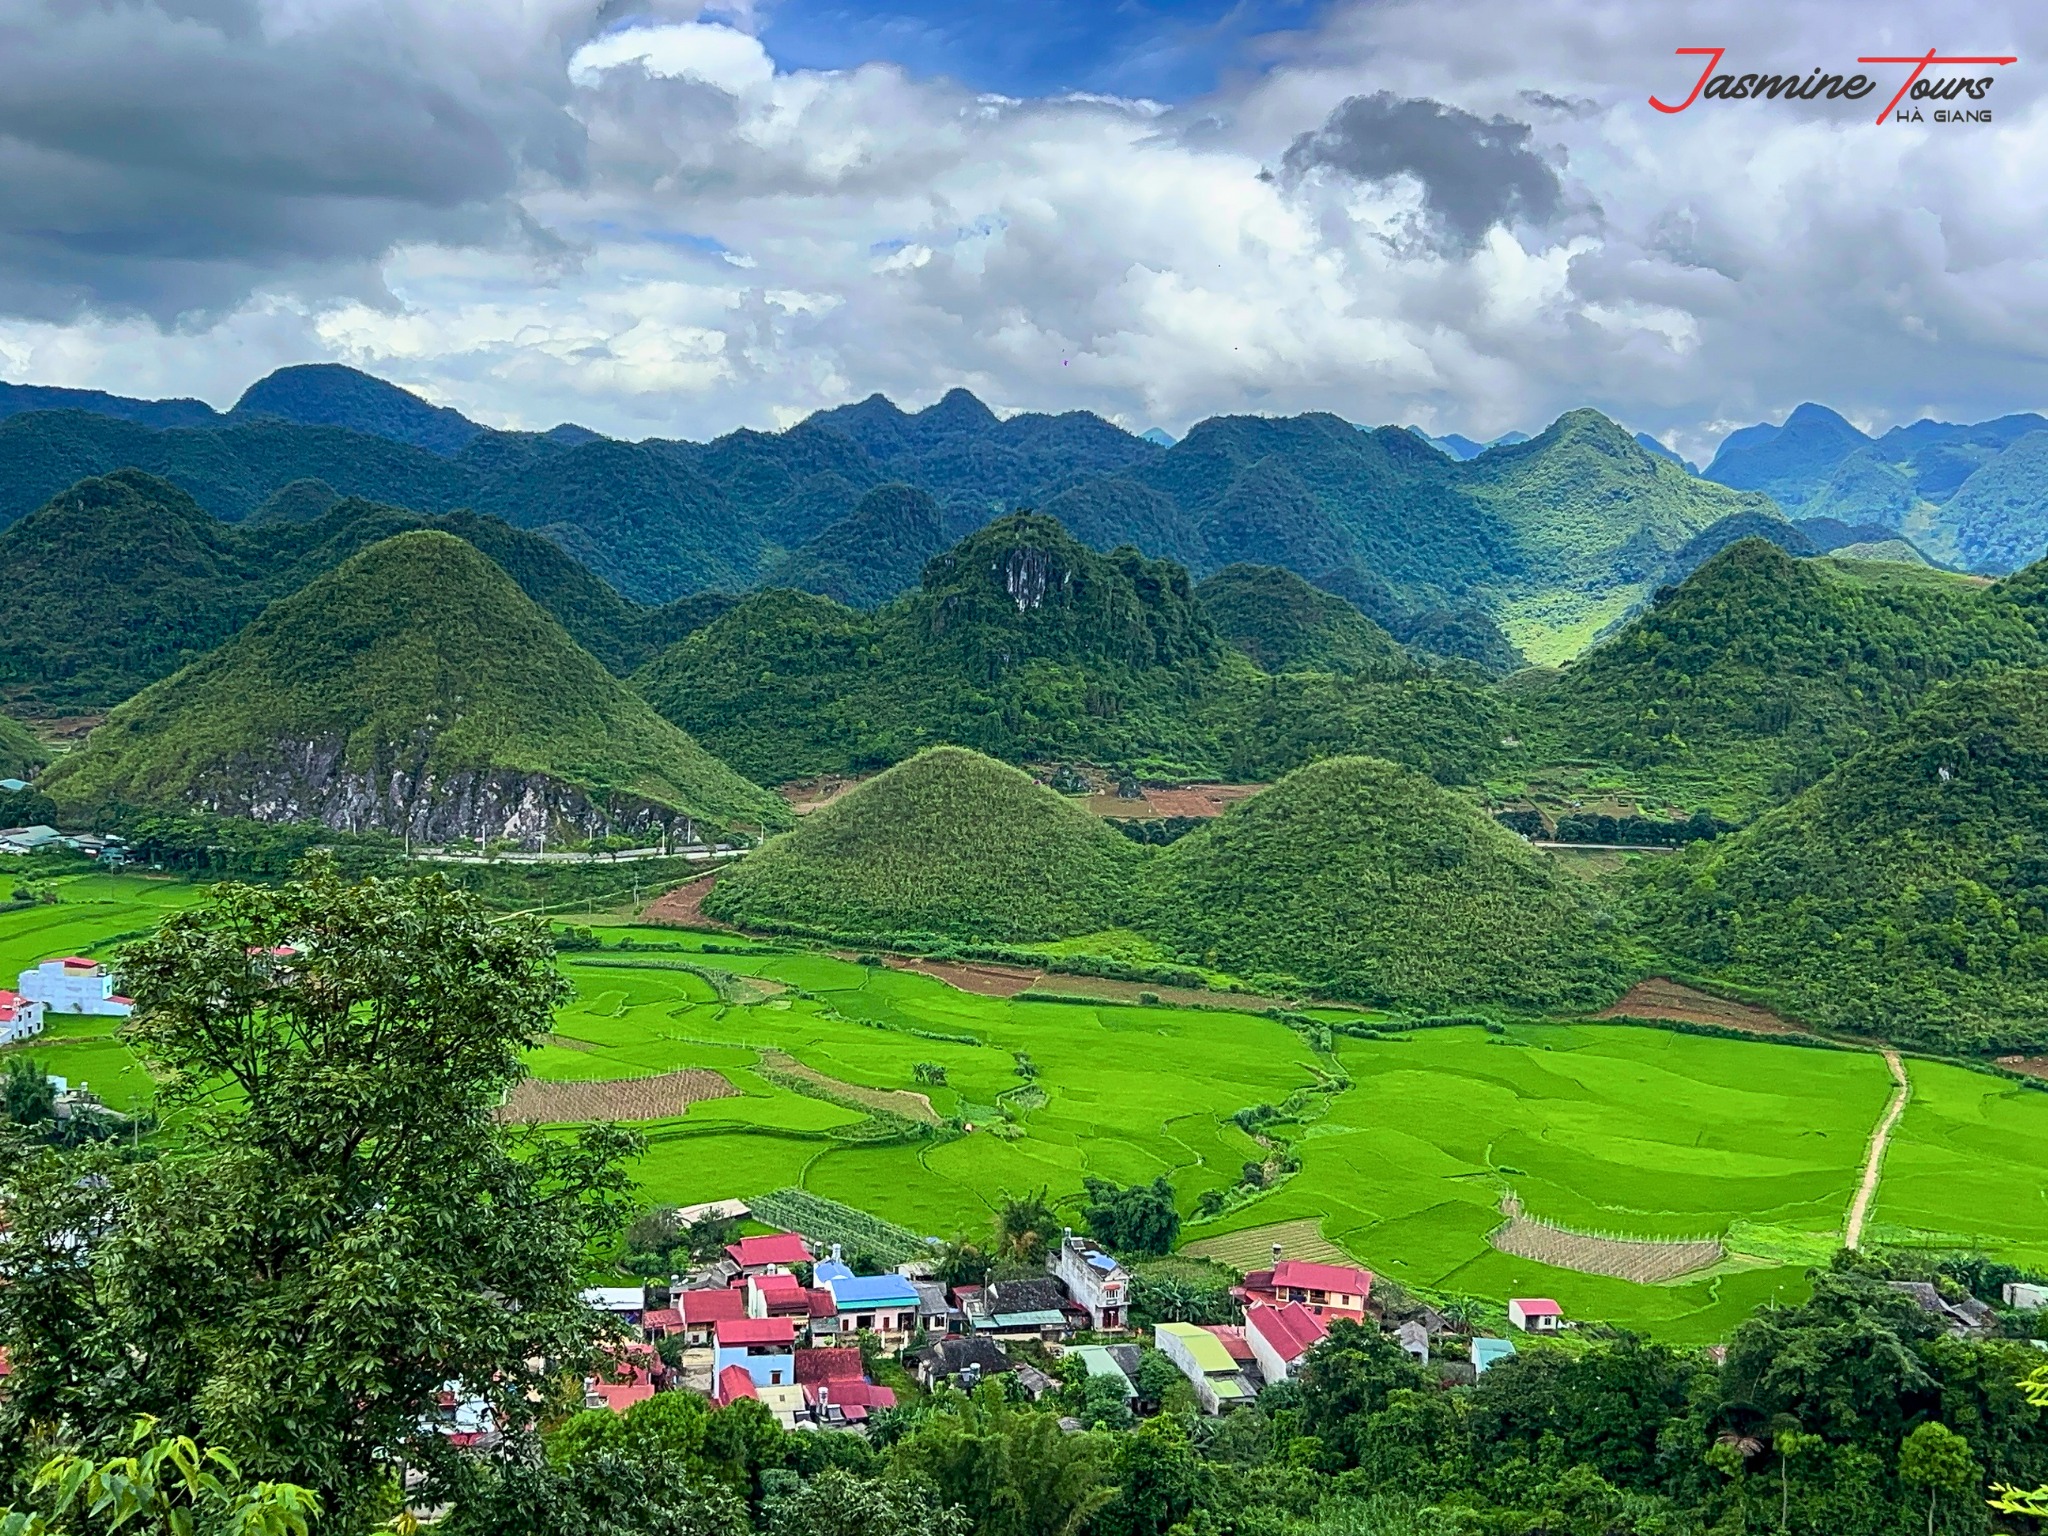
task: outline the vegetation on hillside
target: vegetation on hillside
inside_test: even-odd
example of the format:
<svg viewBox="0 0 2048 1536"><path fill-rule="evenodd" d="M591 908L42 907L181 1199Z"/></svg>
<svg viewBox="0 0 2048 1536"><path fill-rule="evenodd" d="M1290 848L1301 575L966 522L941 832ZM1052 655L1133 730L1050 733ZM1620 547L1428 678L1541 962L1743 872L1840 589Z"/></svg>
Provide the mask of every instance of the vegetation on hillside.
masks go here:
<svg viewBox="0 0 2048 1536"><path fill-rule="evenodd" d="M1300 770L1157 855L1144 875L1144 928L1185 955L1244 975L1289 978L1340 997L1441 1009L1479 999L1541 1008L1611 1001L1631 978L1622 943L1581 884L1519 838L1417 773L1372 758L1331 758Z"/></svg>
<svg viewBox="0 0 2048 1536"><path fill-rule="evenodd" d="M1393 637L1342 598L1319 589L1285 568L1240 563L1224 568L1195 587L1196 600L1221 637L1245 653L1266 672L1333 671L1393 677L1414 670Z"/></svg>
<svg viewBox="0 0 2048 1536"><path fill-rule="evenodd" d="M43 787L63 805L203 808L265 820L317 820L348 828L439 833L447 818L508 817L551 784L586 798L595 820L636 826L690 817L713 826L781 824L787 817L780 800L748 783L648 708L585 652L496 565L462 540L437 531L415 531L382 541L272 607L230 641L117 709L83 746L46 775ZM564 815L563 803L529 807L528 817ZM516 789L503 774L532 776L538 783Z"/></svg>
<svg viewBox="0 0 2048 1536"><path fill-rule="evenodd" d="M703 902L707 913L748 927L858 938L929 934L980 942L1045 942L1113 926L1126 914L1130 876L1142 856L1133 843L1077 804L1034 782L1022 772L964 748L930 748L832 801L719 878Z"/></svg>
<svg viewBox="0 0 2048 1536"><path fill-rule="evenodd" d="M50 760L51 753L25 726L10 717L0 715L0 777L28 779Z"/></svg>
<svg viewBox="0 0 2048 1536"><path fill-rule="evenodd" d="M1645 866L1640 898L1645 932L1690 966L1766 988L1797 1016L1816 1024L1949 1049L2048 1047L2048 671L2014 671L1938 688L1898 729L1735 837L1696 846L1680 859Z"/></svg>
<svg viewBox="0 0 2048 1536"><path fill-rule="evenodd" d="M1523 692L1523 762L1578 760L1615 765L1636 782L1668 786L1670 794L1744 820L1811 781L1891 727L1935 683L1997 668L2048 663L2044 640L2010 601L1940 573L1879 564L1795 559L1768 541L1750 538L1727 548L1616 635L1544 686Z"/></svg>
<svg viewBox="0 0 2048 1536"><path fill-rule="evenodd" d="M926 491L896 483L871 490L852 512L822 530L763 577L764 584L817 593L854 607L873 608L916 585L925 563L947 546L940 506Z"/></svg>

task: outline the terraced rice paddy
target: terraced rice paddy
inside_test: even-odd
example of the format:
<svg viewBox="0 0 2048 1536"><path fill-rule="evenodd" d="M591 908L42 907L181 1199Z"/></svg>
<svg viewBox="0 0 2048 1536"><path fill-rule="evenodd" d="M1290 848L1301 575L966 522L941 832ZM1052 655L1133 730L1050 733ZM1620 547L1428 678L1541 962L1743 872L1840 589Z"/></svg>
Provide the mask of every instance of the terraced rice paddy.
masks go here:
<svg viewBox="0 0 2048 1536"><path fill-rule="evenodd" d="M638 1168L646 1198L674 1204L800 1190L925 1236L981 1232L1002 1196L1046 1189L1062 1211L1078 1215L1086 1175L1128 1182L1170 1176L1187 1217L1185 1245L1245 1268L1265 1262L1275 1241L1300 1259L1348 1254L1418 1291L1499 1305L1510 1295L1555 1295L1570 1316L1611 1320L1680 1341L1714 1339L1759 1301L1802 1294L1804 1268L1832 1250L1891 1081L1878 1055L1698 1036L1627 1023L1515 1023L1499 1034L1464 1025L1372 1040L1341 1038L1327 1055L1263 1012L976 995L931 976L708 933L613 928L604 934L673 949L564 953L575 996L530 1060L536 1080L521 1107L558 1093L575 1114L623 1104L674 1110L636 1124L647 1144ZM1869 1239L1978 1246L2002 1256L2048 1262L2048 1095L1959 1067L1913 1062L1914 1093L1886 1160ZM0 966L107 946L196 892L100 877L66 889L64 906L0 915ZM1573 1233L1652 1241L1719 1240L1728 1252L1711 1266L1656 1284L1566 1268L1489 1244L1510 1194L1531 1219ZM1302 1171L1218 1219L1194 1219L1203 1193L1233 1189L1243 1166L1268 1154L1230 1116L1333 1079L1349 1086L1304 1097L1303 1119L1267 1128L1296 1147ZM147 1098L149 1081L100 1021L80 1020L31 1049L55 1071L88 1078L118 1104ZM706 1085L717 1075L729 1095L654 1102L679 1082Z"/></svg>

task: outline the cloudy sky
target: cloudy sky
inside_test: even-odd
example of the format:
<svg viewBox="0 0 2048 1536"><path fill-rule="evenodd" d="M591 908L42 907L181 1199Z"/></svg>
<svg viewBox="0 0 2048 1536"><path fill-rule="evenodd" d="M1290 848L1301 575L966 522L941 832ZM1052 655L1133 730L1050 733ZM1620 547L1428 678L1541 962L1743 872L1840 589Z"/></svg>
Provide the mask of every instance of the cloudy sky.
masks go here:
<svg viewBox="0 0 2048 1536"><path fill-rule="evenodd" d="M1725 430L1818 398L1868 426L2048 407L2048 8L2037 4L1657 4L1612 0L740 0L710 10L684 0L0 0L0 378L231 402L249 381L287 361L344 360L500 426L576 421L616 434L709 436L738 425L773 426L878 390L915 405L963 383L1001 410L1084 408L1177 433L1210 413L1318 410L1487 437L1589 403L1698 455ZM1856 73L1858 55L2018 55L2012 66L1932 67L1927 80L1993 77L1984 123L1908 124L1872 121L1907 69L1869 65L1879 88L1863 101L1706 101L1674 115L1702 64L1675 48L1726 47L1726 71Z"/></svg>

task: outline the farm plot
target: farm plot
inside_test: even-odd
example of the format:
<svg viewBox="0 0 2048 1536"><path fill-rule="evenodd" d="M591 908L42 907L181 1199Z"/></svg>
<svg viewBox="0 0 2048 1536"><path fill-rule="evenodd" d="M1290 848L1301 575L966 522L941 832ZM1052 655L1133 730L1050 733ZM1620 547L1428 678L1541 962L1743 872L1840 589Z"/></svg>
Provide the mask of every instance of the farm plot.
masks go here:
<svg viewBox="0 0 2048 1536"><path fill-rule="evenodd" d="M697 1067L650 1076L621 1079L551 1081L528 1077L514 1086L497 1117L506 1122L557 1124L598 1121L630 1122L669 1119L683 1114L692 1104L738 1095L738 1091L721 1073Z"/></svg>
<svg viewBox="0 0 2048 1536"><path fill-rule="evenodd" d="M1502 1252L1581 1273L1603 1275L1640 1284L1660 1284L1713 1267L1726 1256L1722 1242L1716 1238L1689 1240L1643 1240L1573 1231L1517 1212L1487 1237L1490 1244Z"/></svg>
<svg viewBox="0 0 2048 1536"><path fill-rule="evenodd" d="M1352 1262L1351 1256L1323 1236L1317 1218L1303 1218L1266 1226L1246 1228L1215 1237L1201 1238L1183 1245L1181 1252L1220 1263L1242 1274L1271 1264L1276 1247L1283 1257L1302 1261L1344 1264Z"/></svg>

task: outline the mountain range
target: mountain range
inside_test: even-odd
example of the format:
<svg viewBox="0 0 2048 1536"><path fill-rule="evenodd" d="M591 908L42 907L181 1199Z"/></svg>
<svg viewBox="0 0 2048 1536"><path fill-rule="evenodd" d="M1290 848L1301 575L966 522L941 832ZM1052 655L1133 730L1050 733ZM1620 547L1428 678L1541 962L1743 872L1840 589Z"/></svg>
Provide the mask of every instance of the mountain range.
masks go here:
<svg viewBox="0 0 2048 1536"><path fill-rule="evenodd" d="M467 509L548 538L634 603L652 608L697 593L786 583L870 608L916 585L922 560L1007 511L1046 510L1099 553L1125 543L1184 565L1199 579L1238 562L1279 565L1344 598L1405 642L1493 667L1572 656L1726 541L1713 531L1731 517L1788 548L1908 554L1989 572L2010 569L2048 548L2048 439L2027 441L2044 418L2021 415L1968 427L1922 422L1873 440L1820 406L1731 434L1702 477L1655 440L1589 411L1571 412L1531 439L1510 433L1488 444L1397 428L1362 429L1332 416L1211 418L1177 440L1131 434L1087 412L999 417L962 389L915 413L879 397L815 414L785 432L738 431L710 442L616 441L568 424L542 433L491 430L385 382L335 364L279 369L223 413L196 401L137 401L91 392L0 384L0 523L24 516L85 477L136 467L168 480L225 523L307 519L317 507L295 484L428 515ZM929 498L867 504L871 492L902 485Z"/></svg>

